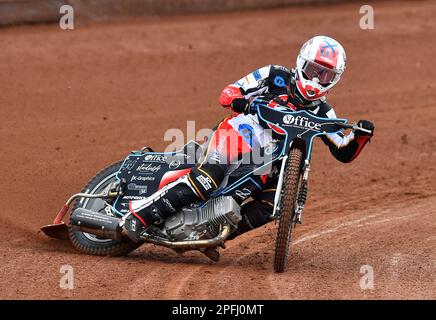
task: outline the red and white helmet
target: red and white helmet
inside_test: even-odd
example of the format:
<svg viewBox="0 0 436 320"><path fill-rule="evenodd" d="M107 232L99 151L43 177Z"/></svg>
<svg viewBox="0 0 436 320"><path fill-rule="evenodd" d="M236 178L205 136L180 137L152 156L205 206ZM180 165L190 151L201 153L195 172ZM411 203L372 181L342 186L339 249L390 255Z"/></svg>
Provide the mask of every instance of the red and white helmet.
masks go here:
<svg viewBox="0 0 436 320"><path fill-rule="evenodd" d="M316 100L326 95L329 90L338 82L345 69L346 59L345 49L335 40L326 36L316 36L307 41L302 47L297 58L296 71L296 86L300 94L307 100Z"/></svg>

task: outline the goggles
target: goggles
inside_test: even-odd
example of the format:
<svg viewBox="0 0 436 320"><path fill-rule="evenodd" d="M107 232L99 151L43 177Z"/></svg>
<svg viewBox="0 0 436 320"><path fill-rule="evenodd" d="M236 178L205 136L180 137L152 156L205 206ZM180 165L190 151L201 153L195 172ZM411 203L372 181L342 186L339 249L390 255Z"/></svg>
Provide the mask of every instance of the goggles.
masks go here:
<svg viewBox="0 0 436 320"><path fill-rule="evenodd" d="M310 61L306 61L302 69L303 76L308 80L312 80L316 77L318 79L320 84L324 85L329 84L335 80L335 79L338 75L334 70L327 68L315 62Z"/></svg>

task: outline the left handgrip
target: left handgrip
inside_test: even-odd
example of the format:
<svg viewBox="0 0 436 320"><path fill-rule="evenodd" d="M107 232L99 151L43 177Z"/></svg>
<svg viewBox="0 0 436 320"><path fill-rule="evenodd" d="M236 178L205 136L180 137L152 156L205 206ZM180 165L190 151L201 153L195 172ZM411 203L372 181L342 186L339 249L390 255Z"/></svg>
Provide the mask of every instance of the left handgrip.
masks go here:
<svg viewBox="0 0 436 320"><path fill-rule="evenodd" d="M338 126L346 129L350 129L364 132L370 134L372 134L372 131L367 129L362 128L356 125L342 123L338 123Z"/></svg>

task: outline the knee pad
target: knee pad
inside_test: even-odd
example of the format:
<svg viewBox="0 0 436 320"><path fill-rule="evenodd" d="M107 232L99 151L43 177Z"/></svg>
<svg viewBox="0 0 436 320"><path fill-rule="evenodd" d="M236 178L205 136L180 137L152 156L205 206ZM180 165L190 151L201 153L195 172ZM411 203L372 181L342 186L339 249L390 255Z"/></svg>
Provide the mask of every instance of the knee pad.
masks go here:
<svg viewBox="0 0 436 320"><path fill-rule="evenodd" d="M224 178L224 169L219 165L206 163L192 169L188 175L188 179L194 189L198 194L200 198L204 200L208 199L213 192L219 187Z"/></svg>

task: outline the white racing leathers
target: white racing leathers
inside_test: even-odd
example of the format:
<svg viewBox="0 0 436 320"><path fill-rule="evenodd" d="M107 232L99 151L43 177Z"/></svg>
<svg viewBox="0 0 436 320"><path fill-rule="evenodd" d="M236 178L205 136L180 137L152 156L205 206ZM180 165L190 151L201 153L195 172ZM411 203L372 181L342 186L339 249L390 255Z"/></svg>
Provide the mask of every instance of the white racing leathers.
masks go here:
<svg viewBox="0 0 436 320"><path fill-rule="evenodd" d="M306 110L319 117L332 118L336 118L335 110L326 102L325 96L319 100L309 101L301 98L296 90L295 85L294 71L278 65L269 65L258 69L242 78L233 84L228 85L223 91L220 97L219 102L225 107L237 112L241 110L235 110L231 102L242 97L248 100L258 96L265 96L270 98L269 106L273 108L284 107L294 110ZM369 136L355 136L353 132L346 134L343 132L333 134L329 134L321 138L329 148L334 157L341 162L349 162L356 158L364 146L369 140ZM246 115L242 114L234 118L234 127L243 125L245 123L255 128L254 132L261 142L267 143L260 133L260 128L272 128L272 138L279 138L284 133L278 128L271 127L259 120L258 115Z"/></svg>

